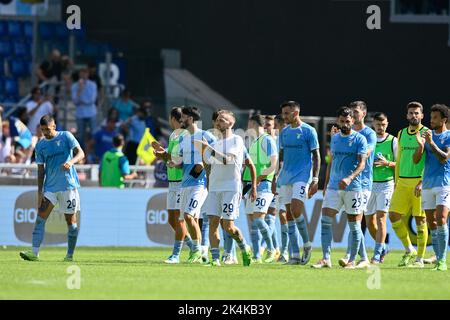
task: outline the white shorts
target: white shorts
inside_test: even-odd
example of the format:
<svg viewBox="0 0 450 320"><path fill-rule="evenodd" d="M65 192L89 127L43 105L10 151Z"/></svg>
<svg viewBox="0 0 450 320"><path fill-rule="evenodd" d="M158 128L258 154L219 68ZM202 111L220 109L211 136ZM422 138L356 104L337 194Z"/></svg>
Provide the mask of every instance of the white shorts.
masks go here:
<svg viewBox="0 0 450 320"><path fill-rule="evenodd" d="M180 207L181 215L187 214L195 218L200 218L201 209L206 198L208 194L207 189L203 186L194 186L192 187L181 188L181 200Z"/></svg>
<svg viewBox="0 0 450 320"><path fill-rule="evenodd" d="M304 204L308 198L309 184L305 182L297 182L292 185L285 185L280 187L280 203L285 205L287 204L291 204L293 198L302 201Z"/></svg>
<svg viewBox="0 0 450 320"><path fill-rule="evenodd" d="M178 210L180 209L181 197L181 182L169 182L169 187L167 195L167 209L170 210Z"/></svg>
<svg viewBox="0 0 450 320"><path fill-rule="evenodd" d="M232 221L237 219L239 217L239 213L240 205L242 197L240 192L226 191L221 192L209 192L207 198L203 207L203 211L209 216L215 216L223 218L224 220L228 220Z"/></svg>
<svg viewBox="0 0 450 320"><path fill-rule="evenodd" d="M261 213L267 213L267 212L272 201L274 196L272 192L258 192L257 195L256 200L252 203L250 199L246 199L246 205L245 210L246 214Z"/></svg>
<svg viewBox="0 0 450 320"><path fill-rule="evenodd" d="M372 192L369 190L363 190L362 192L363 196L362 201L362 206L361 208L364 213L368 212L367 211L368 204L370 199L371 195Z"/></svg>
<svg viewBox="0 0 450 320"><path fill-rule="evenodd" d="M382 191L372 191L367 207L367 209L365 212L366 215L370 215L374 214L379 211L383 212L388 213L389 211L390 204L393 193L393 186L392 184L392 188L388 188Z"/></svg>
<svg viewBox="0 0 450 320"><path fill-rule="evenodd" d="M426 189L422 190L422 199L421 197L422 205L422 210L434 210L437 206L441 205L446 207L450 209L450 185L445 187L437 187L430 189Z"/></svg>
<svg viewBox="0 0 450 320"><path fill-rule="evenodd" d="M79 193L77 189L69 190L58 192L52 193L54 192L45 192L44 197L50 201L54 207L53 211L57 212L61 214L75 214L80 211L81 207L80 206L80 200Z"/></svg>
<svg viewBox="0 0 450 320"><path fill-rule="evenodd" d="M276 213L277 212L283 211L286 212L286 207L285 205L280 203L279 196L280 195L275 195L269 207L269 208L276 209Z"/></svg>
<svg viewBox="0 0 450 320"><path fill-rule="evenodd" d="M348 191L328 189L327 188L325 196L323 201L322 208L328 208L333 209L339 212L343 208L346 213L352 215L357 215L362 213L363 195L363 191Z"/></svg>

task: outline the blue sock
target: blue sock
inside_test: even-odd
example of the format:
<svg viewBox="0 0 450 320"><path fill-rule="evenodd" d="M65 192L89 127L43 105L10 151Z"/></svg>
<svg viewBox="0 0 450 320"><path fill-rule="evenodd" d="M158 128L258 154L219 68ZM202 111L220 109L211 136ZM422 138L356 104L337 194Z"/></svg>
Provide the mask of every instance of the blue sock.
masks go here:
<svg viewBox="0 0 450 320"><path fill-rule="evenodd" d="M267 224L269 227L272 239L272 241L274 248L279 248L279 245L277 237L276 222L276 218L274 215L268 214L267 213L265 220Z"/></svg>
<svg viewBox="0 0 450 320"><path fill-rule="evenodd" d="M380 261L382 252L384 248L385 244L380 243L376 243L375 245L374 252L374 256L372 257L378 261Z"/></svg>
<svg viewBox="0 0 450 320"><path fill-rule="evenodd" d="M175 240L173 247L172 255L179 257L182 249L183 243L183 241Z"/></svg>
<svg viewBox="0 0 450 320"><path fill-rule="evenodd" d="M245 251L247 247L247 245L245 239L246 238L242 238L242 241L235 241L237 242L239 247L242 250L240 251Z"/></svg>
<svg viewBox="0 0 450 320"><path fill-rule="evenodd" d="M260 258L260 250L261 244L260 246L261 241L261 237L255 220L253 220L251 228L251 237L253 253L253 258L257 259Z"/></svg>
<svg viewBox="0 0 450 320"><path fill-rule="evenodd" d="M281 227L281 253L283 254L288 251L289 239L288 235L289 229L287 224L282 224Z"/></svg>
<svg viewBox="0 0 450 320"><path fill-rule="evenodd" d="M262 236L265 241L267 246L267 250L272 251L274 250L274 248L270 231L269 227L265 221L260 217L255 219L255 222Z"/></svg>
<svg viewBox="0 0 450 320"><path fill-rule="evenodd" d="M433 250L437 258L440 254L439 247L438 233L438 229L435 229L430 231L432 239L432 244Z"/></svg>
<svg viewBox="0 0 450 320"><path fill-rule="evenodd" d="M358 222L360 226L361 232L361 240L358 252L360 256L361 260L367 260L367 253L365 243L365 238L364 233L362 233L361 223L359 222Z"/></svg>
<svg viewBox="0 0 450 320"><path fill-rule="evenodd" d="M199 240L192 240L192 251L195 252L200 251L200 244Z"/></svg>
<svg viewBox="0 0 450 320"><path fill-rule="evenodd" d="M440 252L438 259L446 261L447 252L447 248L449 239L449 229L447 224L442 225L444 226L438 226L438 232L439 250L439 254Z"/></svg>
<svg viewBox="0 0 450 320"><path fill-rule="evenodd" d="M210 250L211 252L212 260L219 260L220 258L220 252L219 248L211 248Z"/></svg>
<svg viewBox="0 0 450 320"><path fill-rule="evenodd" d="M192 238L188 235L186 235L184 240L185 244L189 247L190 251L194 251L193 242Z"/></svg>
<svg viewBox="0 0 450 320"><path fill-rule="evenodd" d="M322 215L321 222L321 240L323 255L323 259L328 260L330 260L331 252L331 247L333 232L332 228L333 218L332 218L328 216Z"/></svg>
<svg viewBox="0 0 450 320"><path fill-rule="evenodd" d="M67 256L73 256L75 250L78 234L78 227L76 223L75 224L69 225L68 228L68 247Z"/></svg>
<svg viewBox="0 0 450 320"><path fill-rule="evenodd" d="M351 249L349 261L355 261L359 248L361 244L362 236L362 232L360 223L356 222L348 221L349 228L352 235Z"/></svg>
<svg viewBox="0 0 450 320"><path fill-rule="evenodd" d="M349 232L348 237L347 247L346 256L348 260L351 254L351 245L353 241L352 234L352 232Z"/></svg>
<svg viewBox="0 0 450 320"><path fill-rule="evenodd" d="M201 245L204 246L208 246L209 248L209 220L207 215L204 215L202 225L201 232L202 240Z"/></svg>
<svg viewBox="0 0 450 320"><path fill-rule="evenodd" d="M297 227L302 238L304 246L306 247L310 247L311 245L308 230L307 226L306 221L303 215L300 215L300 217L296 218L295 221Z"/></svg>
<svg viewBox="0 0 450 320"><path fill-rule="evenodd" d="M288 221L289 237L289 241L291 248L292 252L291 257L295 258L299 258L300 257L300 253L298 237L298 233L295 221Z"/></svg>
<svg viewBox="0 0 450 320"><path fill-rule="evenodd" d="M38 256L39 250L39 249L43 241L45 233L45 228L46 220L41 218L40 216L37 216L32 236L32 245L33 253Z"/></svg>

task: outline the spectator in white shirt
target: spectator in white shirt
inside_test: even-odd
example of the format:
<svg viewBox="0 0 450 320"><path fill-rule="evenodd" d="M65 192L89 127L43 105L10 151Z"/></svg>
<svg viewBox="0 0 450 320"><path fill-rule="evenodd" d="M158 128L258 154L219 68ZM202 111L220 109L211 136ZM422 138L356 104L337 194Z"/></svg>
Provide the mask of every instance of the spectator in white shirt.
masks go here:
<svg viewBox="0 0 450 320"><path fill-rule="evenodd" d="M53 105L49 99L42 96L41 88L37 87L34 87L31 92L32 97L30 101L27 102L26 106L29 118L28 127L33 135L36 135L37 130L37 126L38 126L41 118L46 115L52 115L54 111Z"/></svg>

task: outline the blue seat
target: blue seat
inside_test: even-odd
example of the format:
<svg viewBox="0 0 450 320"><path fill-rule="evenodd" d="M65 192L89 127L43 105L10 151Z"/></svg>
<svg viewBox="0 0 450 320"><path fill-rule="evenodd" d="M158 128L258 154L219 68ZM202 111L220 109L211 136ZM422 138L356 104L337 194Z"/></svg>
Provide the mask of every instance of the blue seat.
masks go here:
<svg viewBox="0 0 450 320"><path fill-rule="evenodd" d="M55 25L54 23L42 22L39 26L39 34L42 40L46 41L47 40L51 40L55 35Z"/></svg>
<svg viewBox="0 0 450 320"><path fill-rule="evenodd" d="M0 56L5 57L12 55L12 48L11 43L7 40L0 40Z"/></svg>
<svg viewBox="0 0 450 320"><path fill-rule="evenodd" d="M84 28L83 27L79 30L75 29L76 30L71 30L68 32L74 34L77 39L80 40L84 40L86 37L86 32Z"/></svg>
<svg viewBox="0 0 450 320"><path fill-rule="evenodd" d="M0 37L3 37L8 36L8 25L6 21L0 21Z"/></svg>
<svg viewBox="0 0 450 320"><path fill-rule="evenodd" d="M4 82L4 78L2 75L0 78L0 96L2 96L4 100L5 95L4 92L5 94Z"/></svg>
<svg viewBox="0 0 450 320"><path fill-rule="evenodd" d="M14 78L3 78L4 80L4 94L8 97L16 96L16 98L19 94L18 81Z"/></svg>
<svg viewBox="0 0 450 320"><path fill-rule="evenodd" d="M24 57L29 57L31 56L31 52L29 44L25 42L21 41L16 41L14 42L13 43L14 54L15 56Z"/></svg>
<svg viewBox="0 0 450 320"><path fill-rule="evenodd" d="M19 95L8 95L4 100L3 102L6 103L14 104L20 101L20 99Z"/></svg>
<svg viewBox="0 0 450 320"><path fill-rule="evenodd" d="M15 77L23 77L29 75L29 68L28 63L21 59L16 58L12 58L9 63L10 69L11 74Z"/></svg>
<svg viewBox="0 0 450 320"><path fill-rule="evenodd" d="M23 27L21 22L17 21L8 21L8 33L10 37L22 37L23 35Z"/></svg>
<svg viewBox="0 0 450 320"><path fill-rule="evenodd" d="M4 61L3 57L0 57L0 77L5 76L5 68Z"/></svg>
<svg viewBox="0 0 450 320"><path fill-rule="evenodd" d="M23 26L24 36L29 39L32 39L33 37L33 23L29 21L26 21Z"/></svg>

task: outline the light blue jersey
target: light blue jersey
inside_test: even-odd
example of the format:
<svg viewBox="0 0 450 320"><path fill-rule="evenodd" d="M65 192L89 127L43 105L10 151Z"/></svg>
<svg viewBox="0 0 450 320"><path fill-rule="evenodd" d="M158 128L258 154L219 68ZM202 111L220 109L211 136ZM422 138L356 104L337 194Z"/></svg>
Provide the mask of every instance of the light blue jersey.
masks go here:
<svg viewBox="0 0 450 320"><path fill-rule="evenodd" d="M52 140L43 139L38 142L35 149L36 155L36 161L38 165L44 165L45 169L44 192L58 192L80 188L80 186L76 170L73 165L68 172L62 169L62 165L73 158L73 149L79 145L79 143L71 133L66 131L62 131L57 133L56 135Z"/></svg>
<svg viewBox="0 0 450 320"><path fill-rule="evenodd" d="M181 188L196 186L206 186L206 173L203 169L200 174L197 178L191 175L193 169L196 164L203 164L202 156L199 151L195 148L194 144L194 140L203 140L203 138L210 144L217 140L212 134L206 131L200 130L196 130L193 134L187 133L180 137L180 155L183 160L183 175Z"/></svg>
<svg viewBox="0 0 450 320"><path fill-rule="evenodd" d="M344 178L348 177L358 166L358 155L363 155L367 154L367 142L364 136L352 130L351 134L347 136L344 136L340 133L335 134L331 139L332 166L331 167L329 182L327 187L328 189L339 190L339 182ZM361 174L354 178L350 185L344 191L362 191L362 180Z"/></svg>
<svg viewBox="0 0 450 320"><path fill-rule="evenodd" d="M435 187L442 187L450 185L450 160L447 159L445 164L440 163L437 157L433 153L428 143L425 143L425 150L426 154L425 161L425 166L423 180L423 189L431 189ZM432 139L440 150L447 152L447 148L450 148L450 130L446 130L440 134L436 134L434 130Z"/></svg>
<svg viewBox="0 0 450 320"><path fill-rule="evenodd" d="M300 127L293 128L289 125L282 130L279 138L280 146L280 150L283 150L283 166L278 179L280 186L287 185L291 185L297 182L303 182L308 183L311 177L312 161L311 151L319 148L317 133L313 127L303 122Z"/></svg>
<svg viewBox="0 0 450 320"><path fill-rule="evenodd" d="M366 138L368 152L371 151L371 154L368 156L364 170L361 174L362 180L362 189L371 191L373 183L373 166L375 154L375 148L377 143L377 139L376 132L371 128L366 126L362 130L358 132Z"/></svg>

